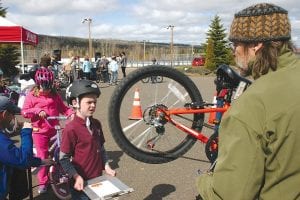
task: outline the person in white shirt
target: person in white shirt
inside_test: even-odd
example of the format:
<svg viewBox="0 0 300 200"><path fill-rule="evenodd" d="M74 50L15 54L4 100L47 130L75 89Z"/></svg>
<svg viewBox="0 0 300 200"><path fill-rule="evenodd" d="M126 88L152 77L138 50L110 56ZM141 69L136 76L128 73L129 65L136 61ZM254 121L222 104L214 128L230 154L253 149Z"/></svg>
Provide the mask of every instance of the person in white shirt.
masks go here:
<svg viewBox="0 0 300 200"><path fill-rule="evenodd" d="M109 67L108 65L110 72L111 70L111 78L109 84L110 86L112 83L117 84L118 76L118 68L119 68L118 64L116 60L116 56L112 56L111 61L109 64Z"/></svg>

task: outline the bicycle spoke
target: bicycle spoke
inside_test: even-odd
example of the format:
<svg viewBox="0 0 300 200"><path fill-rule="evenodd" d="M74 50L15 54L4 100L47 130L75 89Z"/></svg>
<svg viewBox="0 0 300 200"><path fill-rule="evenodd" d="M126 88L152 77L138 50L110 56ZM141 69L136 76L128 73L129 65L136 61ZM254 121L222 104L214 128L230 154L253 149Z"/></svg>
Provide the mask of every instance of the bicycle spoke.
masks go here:
<svg viewBox="0 0 300 200"><path fill-rule="evenodd" d="M145 142L147 137L147 133L149 133L149 132L151 128L151 127L147 128L146 130L136 137L134 137L136 138L130 141L135 144L136 144L137 141L139 140L139 141L136 146L140 148L143 146L144 146L145 143L143 142Z"/></svg>
<svg viewBox="0 0 300 200"><path fill-rule="evenodd" d="M183 106L185 102L190 102L189 96L187 92L183 87L173 80L166 77L164 77L164 83L150 84L141 83L139 80L126 94L123 101L120 114L122 115L122 129L127 139L138 148L142 149L145 151L150 151L147 145L147 141L152 137L159 136L156 130L151 124L147 125L144 121L149 121L150 116L145 113L144 118L133 122L127 118L130 114L134 95L137 87L139 90L139 96L141 105L143 112L154 105L158 104L162 104L169 108L172 108L178 106ZM165 127L169 133L173 133L172 135L168 134L164 135L157 141L155 145L160 148L160 151L164 151L163 149L167 150L174 147L184 139L187 136L172 125L169 125ZM191 126L192 122L192 116L185 115L185 118L180 118L176 116L172 116L178 121L179 121L187 126Z"/></svg>

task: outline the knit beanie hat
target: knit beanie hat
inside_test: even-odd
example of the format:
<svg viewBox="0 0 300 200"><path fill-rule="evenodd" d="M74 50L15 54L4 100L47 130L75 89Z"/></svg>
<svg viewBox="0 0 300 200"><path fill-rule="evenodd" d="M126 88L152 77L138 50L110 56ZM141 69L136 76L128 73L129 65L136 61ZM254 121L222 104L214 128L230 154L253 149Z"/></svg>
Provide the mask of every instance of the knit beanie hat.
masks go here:
<svg viewBox="0 0 300 200"><path fill-rule="evenodd" d="M272 4L262 3L247 8L235 14L230 30L229 40L233 42L243 42L248 43L253 42L276 41L289 40L291 37L291 26L288 17L288 12L284 9L278 6Z"/></svg>

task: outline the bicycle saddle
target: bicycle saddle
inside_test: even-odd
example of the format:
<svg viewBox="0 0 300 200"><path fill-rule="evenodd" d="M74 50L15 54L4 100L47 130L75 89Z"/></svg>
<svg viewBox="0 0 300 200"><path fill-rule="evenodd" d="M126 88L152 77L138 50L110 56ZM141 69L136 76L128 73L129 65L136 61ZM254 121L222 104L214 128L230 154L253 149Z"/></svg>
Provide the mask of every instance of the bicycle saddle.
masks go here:
<svg viewBox="0 0 300 200"><path fill-rule="evenodd" d="M240 82L242 81L249 85L252 83L251 81L241 76L229 66L225 64L223 64L219 66L216 73L217 75L217 79L216 77L215 83L217 87L217 89L221 89L230 88L230 89L237 88Z"/></svg>

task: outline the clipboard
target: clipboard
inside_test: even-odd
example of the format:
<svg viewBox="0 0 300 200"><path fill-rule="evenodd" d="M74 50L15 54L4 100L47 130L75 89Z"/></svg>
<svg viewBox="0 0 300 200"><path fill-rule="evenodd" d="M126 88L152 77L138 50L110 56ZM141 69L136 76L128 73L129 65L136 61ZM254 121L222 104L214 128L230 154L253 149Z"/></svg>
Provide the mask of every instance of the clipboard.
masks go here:
<svg viewBox="0 0 300 200"><path fill-rule="evenodd" d="M88 180L86 185L83 190L86 194L91 200L105 200L114 198L134 191L133 188L129 187L116 177L111 176L107 175L104 175Z"/></svg>

